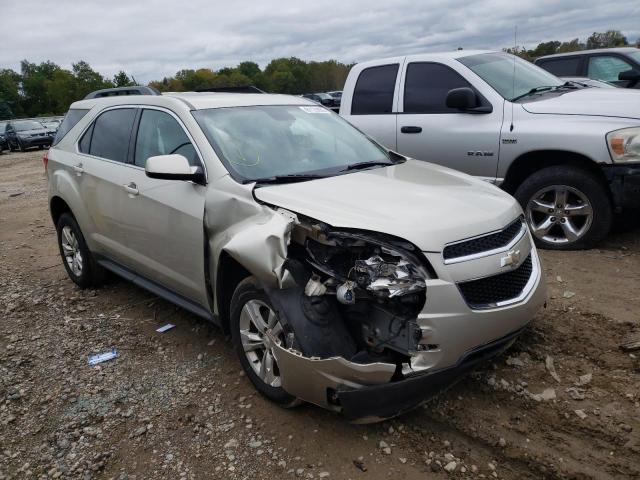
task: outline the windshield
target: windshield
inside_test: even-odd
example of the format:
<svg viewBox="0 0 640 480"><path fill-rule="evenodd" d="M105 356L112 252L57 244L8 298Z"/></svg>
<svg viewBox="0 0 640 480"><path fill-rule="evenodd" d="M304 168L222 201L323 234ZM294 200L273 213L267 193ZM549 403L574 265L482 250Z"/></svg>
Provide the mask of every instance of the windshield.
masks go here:
<svg viewBox="0 0 640 480"><path fill-rule="evenodd" d="M537 88L562 86L564 82L555 76L535 65L512 55L504 53L488 53L459 58L458 61L470 69L484 80L504 98L511 101Z"/></svg>
<svg viewBox="0 0 640 480"><path fill-rule="evenodd" d="M43 129L44 128L42 124L38 122L34 121L19 121L21 122L16 122L13 124L16 131L21 131L34 130Z"/></svg>
<svg viewBox="0 0 640 480"><path fill-rule="evenodd" d="M307 105L275 106L271 105L207 109L194 112L195 117L214 149L234 178L244 182L278 176L312 174L328 176L346 169L351 165L367 162L377 162L392 165L389 153L340 117L322 107Z"/></svg>

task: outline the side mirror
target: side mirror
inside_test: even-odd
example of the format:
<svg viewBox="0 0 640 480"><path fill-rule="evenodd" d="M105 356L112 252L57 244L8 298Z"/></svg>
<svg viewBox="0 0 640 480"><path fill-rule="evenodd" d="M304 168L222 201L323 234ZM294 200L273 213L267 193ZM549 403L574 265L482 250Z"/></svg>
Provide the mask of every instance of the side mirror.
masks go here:
<svg viewBox="0 0 640 480"><path fill-rule="evenodd" d="M461 110L467 110L479 106L475 92L470 87L461 87L449 91L446 98L446 106L449 108L453 108Z"/></svg>
<svg viewBox="0 0 640 480"><path fill-rule="evenodd" d="M169 155L162 155L150 157L146 160L145 171L146 175L150 178L169 180L176 180L193 181L201 184L204 180L204 176L200 167L191 167L188 161L183 155L177 154L171 154Z"/></svg>
<svg viewBox="0 0 640 480"><path fill-rule="evenodd" d="M485 106L481 105L475 92L475 91L468 87L461 87L449 91L446 98L446 107L457 109L464 112L473 113L492 113L492 106Z"/></svg>
<svg viewBox="0 0 640 480"><path fill-rule="evenodd" d="M619 73L618 78L619 80L623 81L627 81L636 82L640 81L640 71L634 69L630 69L630 70L623 71Z"/></svg>

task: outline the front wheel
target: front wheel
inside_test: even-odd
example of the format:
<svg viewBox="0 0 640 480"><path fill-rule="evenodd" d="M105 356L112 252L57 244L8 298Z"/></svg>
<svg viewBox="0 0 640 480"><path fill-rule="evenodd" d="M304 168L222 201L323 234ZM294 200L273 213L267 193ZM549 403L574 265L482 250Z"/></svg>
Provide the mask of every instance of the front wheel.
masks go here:
<svg viewBox="0 0 640 480"><path fill-rule="evenodd" d="M85 241L81 231L75 219L71 213L66 212L61 215L56 226L60 253L66 270L71 280L81 288L85 288L97 286L104 280L105 273L103 268L98 265L95 261Z"/></svg>
<svg viewBox="0 0 640 480"><path fill-rule="evenodd" d="M532 174L519 186L514 195L524 210L530 228L537 245L543 248L559 250L574 250L591 248L608 234L611 227L613 215L611 201L606 189L598 178L588 171L568 166L554 166L543 169Z"/></svg>
<svg viewBox="0 0 640 480"><path fill-rule="evenodd" d="M248 377L259 392L270 400L284 407L291 407L296 405L300 402L282 388L281 373L273 352L271 341L265 334L269 330L278 343L283 343L285 339L283 327L281 322L267 295L258 285L254 277L248 277L239 284L232 296L230 324L232 341L243 368Z"/></svg>

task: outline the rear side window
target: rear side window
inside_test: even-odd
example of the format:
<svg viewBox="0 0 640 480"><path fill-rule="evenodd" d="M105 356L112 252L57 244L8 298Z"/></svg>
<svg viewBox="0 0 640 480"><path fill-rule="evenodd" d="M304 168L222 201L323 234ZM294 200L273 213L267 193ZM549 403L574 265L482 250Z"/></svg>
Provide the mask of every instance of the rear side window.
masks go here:
<svg viewBox="0 0 640 480"><path fill-rule="evenodd" d="M557 76L569 76L571 77L580 76L579 68L581 59L577 56L572 58L564 58L544 60L537 63L538 66Z"/></svg>
<svg viewBox="0 0 640 480"><path fill-rule="evenodd" d="M59 127L56 134L52 144L53 146L57 145L76 124L86 115L89 110L87 109L70 109L65 116L63 121Z"/></svg>
<svg viewBox="0 0 640 480"><path fill-rule="evenodd" d="M458 109L451 109L446 106L446 99L448 92L452 89L463 87L471 87L469 83L459 74L452 69L444 65L435 63L410 63L407 68L404 97L404 113L459 113Z"/></svg>
<svg viewBox="0 0 640 480"><path fill-rule="evenodd" d="M140 121L136 142L134 161L135 165L145 168L146 160L151 156L175 154L180 154L187 158L191 166L200 166L199 161L194 147L181 126L172 116L165 112L148 109L144 109Z"/></svg>
<svg viewBox="0 0 640 480"><path fill-rule="evenodd" d="M396 79L399 66L396 64L387 65L367 68L361 72L355 87L352 101L351 114L384 114L392 112L393 101Z"/></svg>
<svg viewBox="0 0 640 480"><path fill-rule="evenodd" d="M136 110L131 108L110 110L103 113L96 119L91 127L85 134L80 142L80 150L91 155L111 160L122 162L127 161L132 129L135 117Z"/></svg>

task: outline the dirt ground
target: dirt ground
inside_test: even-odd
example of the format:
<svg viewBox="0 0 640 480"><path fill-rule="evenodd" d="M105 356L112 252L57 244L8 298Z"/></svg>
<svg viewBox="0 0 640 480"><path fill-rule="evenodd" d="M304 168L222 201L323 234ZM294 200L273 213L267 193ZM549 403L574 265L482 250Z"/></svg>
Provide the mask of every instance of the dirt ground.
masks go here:
<svg viewBox="0 0 640 480"><path fill-rule="evenodd" d="M228 342L217 328L127 282L115 280L97 290L80 291L68 278L60 260L46 202L46 185L40 151L0 155L0 478L194 479L215 478L248 479L305 478L354 479L496 478L511 479L548 478L640 479L640 360L618 348L627 337L640 334L640 230L614 234L598 249L585 252L542 252L550 298L547 306L510 350L464 380L423 408L385 423L362 426L349 424L339 416L309 405L283 411L254 393ZM119 358L92 368L87 365L87 356L117 347ZM169 321L177 327L161 335L154 330Z"/></svg>

